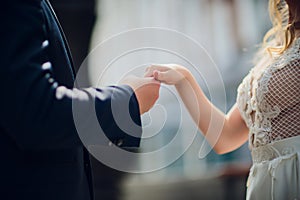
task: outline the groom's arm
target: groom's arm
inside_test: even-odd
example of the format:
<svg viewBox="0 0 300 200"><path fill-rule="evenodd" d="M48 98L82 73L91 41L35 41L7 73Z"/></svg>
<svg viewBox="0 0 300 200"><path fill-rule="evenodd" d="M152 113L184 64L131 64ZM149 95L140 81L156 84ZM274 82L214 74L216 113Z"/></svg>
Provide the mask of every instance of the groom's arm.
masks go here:
<svg viewBox="0 0 300 200"><path fill-rule="evenodd" d="M135 95L133 91L129 86L109 87L101 89L73 90L72 88L68 89L63 86L58 85L54 77L51 67L47 67L43 64L50 61L43 59L48 57L47 52L47 47L42 47L42 44L45 39L44 25L44 21L39 1L18 1L11 3L5 3L1 10L0 24L2 28L0 40L1 47L0 54L0 72L1 94L0 103L1 109L0 122L5 131L8 135L14 141L16 145L23 149L42 149L65 148L82 145L80 138L77 133L73 117L72 109L72 105L76 104L80 109L81 115L86 117L82 119L86 126L88 132L89 128L90 111L96 110L96 115L100 126L109 139L114 142L118 142L122 140L124 146L138 146L140 141L141 129L139 106ZM123 117L130 118L134 121L136 126L119 128L119 123L115 120L112 105L116 105L125 110L129 108L130 112L122 113ZM135 134L136 137L131 136L126 133ZM102 142L108 145L108 140Z"/></svg>

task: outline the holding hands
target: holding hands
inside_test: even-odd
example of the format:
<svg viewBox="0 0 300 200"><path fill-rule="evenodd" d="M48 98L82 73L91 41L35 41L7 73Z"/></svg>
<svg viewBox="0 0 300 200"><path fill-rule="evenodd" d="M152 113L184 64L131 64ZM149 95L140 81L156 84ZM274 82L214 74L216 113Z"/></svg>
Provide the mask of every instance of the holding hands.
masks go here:
<svg viewBox="0 0 300 200"><path fill-rule="evenodd" d="M244 122L236 105L231 110L227 115L221 111L211 103L202 90L197 81L190 71L185 67L175 64L156 64L148 67L145 73L145 77L152 77L157 81L170 85L174 85L178 93L190 114L199 129L204 135L209 143L213 146L214 150L218 153L230 152L245 143L248 138L248 132L249 130Z"/></svg>
<svg viewBox="0 0 300 200"><path fill-rule="evenodd" d="M236 105L231 110L227 115L214 106L205 95L192 74L187 68L176 64L156 64L148 67L144 75L144 78L134 77L128 77L125 81L125 83L131 86L135 92L139 103L141 114L148 111L152 108L159 96L159 92L160 84L163 83L169 85L174 85L178 93L194 121L197 125L199 129L204 135L208 141L214 148L216 152L221 153L230 152L243 144L247 140L249 131L244 122ZM211 126L212 123L215 126Z"/></svg>
<svg viewBox="0 0 300 200"><path fill-rule="evenodd" d="M188 81L189 77L192 77L191 73L185 68L179 65L173 64L160 64L158 65L152 65L147 68L145 73L144 78L133 76L129 76L122 80L122 83L130 86L134 91L138 101L139 102L140 114L143 114L151 109L157 100L159 96L160 83L164 83L170 85L175 85L176 87L182 85Z"/></svg>
<svg viewBox="0 0 300 200"><path fill-rule="evenodd" d="M163 83L170 85L176 85L174 86L181 84L182 82L187 80L190 75L190 71L185 68L179 65L173 64L161 64L157 65L152 65L146 69L145 75L143 76L148 77L154 77L154 79Z"/></svg>
<svg viewBox="0 0 300 200"><path fill-rule="evenodd" d="M147 68L145 73L144 78L133 76L129 76L122 80L122 83L130 86L134 91L138 101L139 102L140 114L147 112L151 109L157 100L159 96L160 83L165 83L165 84L178 86L182 83L186 82L186 81L190 75L190 71L185 68L179 65L173 64L161 64L157 65L152 65Z"/></svg>

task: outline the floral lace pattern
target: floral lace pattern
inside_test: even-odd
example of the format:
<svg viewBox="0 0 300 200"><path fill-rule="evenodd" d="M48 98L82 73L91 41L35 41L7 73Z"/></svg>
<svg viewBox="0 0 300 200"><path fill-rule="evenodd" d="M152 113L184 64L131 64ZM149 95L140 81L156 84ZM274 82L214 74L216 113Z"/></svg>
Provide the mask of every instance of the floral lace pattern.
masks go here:
<svg viewBox="0 0 300 200"><path fill-rule="evenodd" d="M249 142L250 148L255 147L263 146L278 140L295 136L300 135L300 91L300 40L299 38L280 56L272 60L270 64L266 64L262 67L257 66L250 70L249 74L243 80L238 89L237 104L242 117L249 129Z"/></svg>

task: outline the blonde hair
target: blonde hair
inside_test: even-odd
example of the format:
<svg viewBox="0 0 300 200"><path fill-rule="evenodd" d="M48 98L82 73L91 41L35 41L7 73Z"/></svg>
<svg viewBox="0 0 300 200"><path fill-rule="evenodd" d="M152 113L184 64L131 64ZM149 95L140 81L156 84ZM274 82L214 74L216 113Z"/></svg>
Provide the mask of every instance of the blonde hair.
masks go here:
<svg viewBox="0 0 300 200"><path fill-rule="evenodd" d="M261 48L260 54L264 53L262 54L269 53L270 57L275 57L280 55L291 45L295 38L295 32L294 25L293 27L294 22L290 22L289 9L289 7L285 0L269 0L269 13L272 24L273 25L271 29L265 34Z"/></svg>

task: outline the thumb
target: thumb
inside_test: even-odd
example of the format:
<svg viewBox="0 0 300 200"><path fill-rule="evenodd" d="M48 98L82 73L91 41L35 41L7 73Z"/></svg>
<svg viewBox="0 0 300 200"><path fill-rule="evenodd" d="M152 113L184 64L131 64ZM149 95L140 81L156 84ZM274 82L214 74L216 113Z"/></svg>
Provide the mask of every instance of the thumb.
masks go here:
<svg viewBox="0 0 300 200"><path fill-rule="evenodd" d="M166 73L168 72L163 72L155 70L153 73L154 78L159 81L163 82L167 81L165 80L166 78Z"/></svg>

